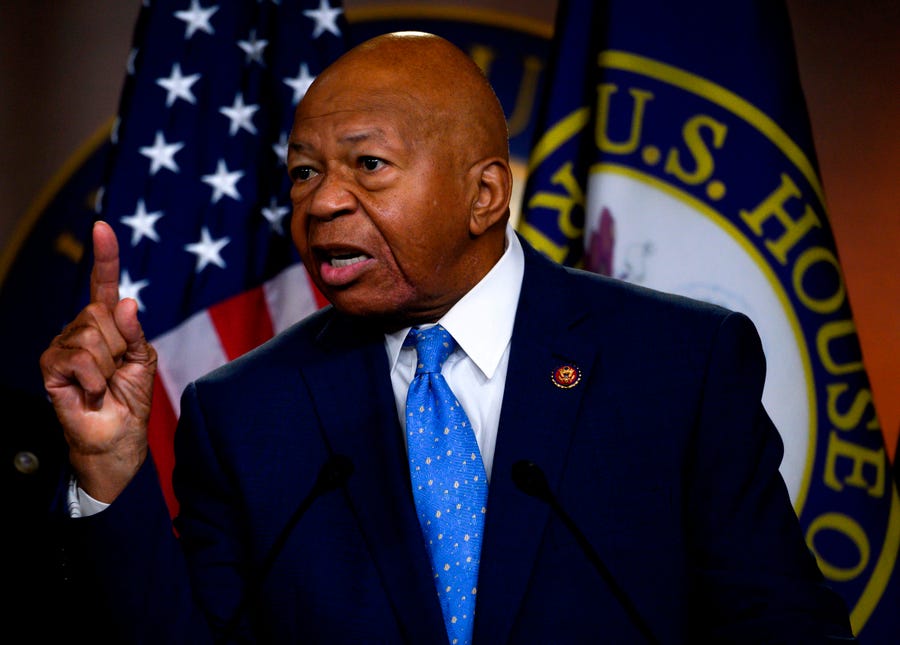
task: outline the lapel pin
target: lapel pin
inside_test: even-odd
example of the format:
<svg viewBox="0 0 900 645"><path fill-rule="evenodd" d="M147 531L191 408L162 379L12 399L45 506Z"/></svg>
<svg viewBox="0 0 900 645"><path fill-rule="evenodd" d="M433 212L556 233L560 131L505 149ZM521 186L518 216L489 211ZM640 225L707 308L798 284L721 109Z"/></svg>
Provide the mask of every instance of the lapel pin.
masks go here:
<svg viewBox="0 0 900 645"><path fill-rule="evenodd" d="M551 379L554 385L563 389L568 389L573 387L579 383L581 379L581 371L576 365L563 365L556 368L551 375Z"/></svg>

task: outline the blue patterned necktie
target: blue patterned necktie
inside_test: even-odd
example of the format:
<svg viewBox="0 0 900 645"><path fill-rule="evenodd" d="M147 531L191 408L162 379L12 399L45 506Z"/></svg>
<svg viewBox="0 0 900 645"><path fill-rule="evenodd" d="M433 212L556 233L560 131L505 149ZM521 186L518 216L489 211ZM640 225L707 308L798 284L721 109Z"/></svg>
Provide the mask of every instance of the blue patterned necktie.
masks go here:
<svg viewBox="0 0 900 645"><path fill-rule="evenodd" d="M477 578L487 498L488 483L480 452L469 420L441 373L441 366L457 345L451 335L440 325L424 330L412 329L404 344L415 346L418 357L416 372L409 388L406 406L406 426L412 488L420 524L431 555L435 582L451 645L462 645L472 642Z"/></svg>

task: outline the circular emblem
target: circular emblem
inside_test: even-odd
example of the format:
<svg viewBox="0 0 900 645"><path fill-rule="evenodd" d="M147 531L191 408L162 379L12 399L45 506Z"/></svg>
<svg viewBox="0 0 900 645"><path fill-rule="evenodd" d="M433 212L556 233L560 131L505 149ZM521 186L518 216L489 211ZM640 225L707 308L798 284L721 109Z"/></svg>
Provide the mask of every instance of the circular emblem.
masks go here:
<svg viewBox="0 0 900 645"><path fill-rule="evenodd" d="M37 456L33 453L29 451L19 451L14 458L14 464L17 471L23 474L29 475L35 473L39 467L39 461Z"/></svg>
<svg viewBox="0 0 900 645"><path fill-rule="evenodd" d="M552 382L558 387L565 389L575 386L581 380L581 371L577 366L571 365L563 365L554 370L551 377Z"/></svg>

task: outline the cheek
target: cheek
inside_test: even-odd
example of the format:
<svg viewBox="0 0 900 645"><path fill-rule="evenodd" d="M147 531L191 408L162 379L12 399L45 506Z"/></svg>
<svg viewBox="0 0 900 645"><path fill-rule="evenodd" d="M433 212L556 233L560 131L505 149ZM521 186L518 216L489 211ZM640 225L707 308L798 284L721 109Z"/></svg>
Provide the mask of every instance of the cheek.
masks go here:
<svg viewBox="0 0 900 645"><path fill-rule="evenodd" d="M289 227L289 231L294 244L298 251L305 261L308 247L307 232L307 218L302 214L303 210L295 207L290 215Z"/></svg>
<svg viewBox="0 0 900 645"><path fill-rule="evenodd" d="M409 236L403 239L401 244L393 247L393 259L397 267L398 282L402 282L410 289L423 295L440 293L453 281L452 270L454 263L451 253L447 246L446 235L439 235L435 232L420 233L415 236Z"/></svg>

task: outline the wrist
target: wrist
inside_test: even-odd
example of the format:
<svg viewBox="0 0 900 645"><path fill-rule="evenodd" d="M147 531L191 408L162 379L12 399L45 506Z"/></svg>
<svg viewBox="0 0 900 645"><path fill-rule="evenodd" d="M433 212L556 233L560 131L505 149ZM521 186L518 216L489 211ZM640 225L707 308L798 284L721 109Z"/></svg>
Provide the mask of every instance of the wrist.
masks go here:
<svg viewBox="0 0 900 645"><path fill-rule="evenodd" d="M146 458L147 448L125 455L117 454L70 454L69 459L75 473L79 488L96 501L108 504L112 503L127 486L137 473Z"/></svg>

